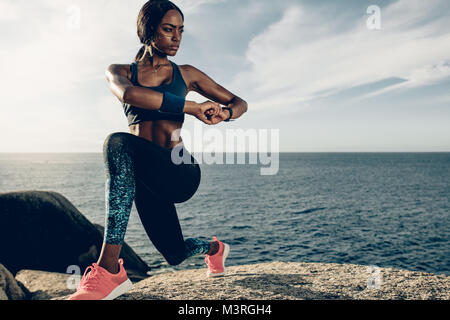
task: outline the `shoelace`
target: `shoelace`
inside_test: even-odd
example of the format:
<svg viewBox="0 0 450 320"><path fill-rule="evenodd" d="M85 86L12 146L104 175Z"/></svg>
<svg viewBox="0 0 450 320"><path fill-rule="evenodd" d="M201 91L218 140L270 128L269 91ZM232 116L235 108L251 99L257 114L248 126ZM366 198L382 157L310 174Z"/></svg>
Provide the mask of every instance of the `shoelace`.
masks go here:
<svg viewBox="0 0 450 320"><path fill-rule="evenodd" d="M95 289L97 286L100 279L103 274L102 270L99 268L97 264L93 264L86 269L80 282L79 288L82 289L82 288L89 289Z"/></svg>

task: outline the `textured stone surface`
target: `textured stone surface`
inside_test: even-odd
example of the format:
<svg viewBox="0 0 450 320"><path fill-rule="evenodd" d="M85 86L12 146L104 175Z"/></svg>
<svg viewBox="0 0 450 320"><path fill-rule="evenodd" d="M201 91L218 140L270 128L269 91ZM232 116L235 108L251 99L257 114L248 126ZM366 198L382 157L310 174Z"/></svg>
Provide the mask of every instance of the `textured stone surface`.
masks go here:
<svg viewBox="0 0 450 320"><path fill-rule="evenodd" d="M0 300L22 300L28 297L27 296L15 279L11 272L5 268L1 263L0 266Z"/></svg>
<svg viewBox="0 0 450 320"><path fill-rule="evenodd" d="M74 290L68 287L67 282L68 278L72 275L67 274L48 272L44 271L32 270L22 270L17 273L16 278L19 281L30 291L32 300L49 300L53 298L61 296L70 295Z"/></svg>
<svg viewBox="0 0 450 320"><path fill-rule="evenodd" d="M133 289L117 299L122 300L155 300L179 299L183 300L220 299L238 300L243 299L287 299L291 300L300 299L406 299L450 299L449 287L450 283L450 277L419 272L388 268L379 269L380 281L371 284L370 280L374 275L367 266L344 264L302 263L272 262L259 264L227 267L227 276L212 278L205 278L206 268L171 272L156 275L135 283ZM19 273L18 277L22 283L29 285L30 291L40 291L39 298L43 298L45 293L47 299L66 299L74 290L67 290L65 284L68 275L45 273L24 270Z"/></svg>

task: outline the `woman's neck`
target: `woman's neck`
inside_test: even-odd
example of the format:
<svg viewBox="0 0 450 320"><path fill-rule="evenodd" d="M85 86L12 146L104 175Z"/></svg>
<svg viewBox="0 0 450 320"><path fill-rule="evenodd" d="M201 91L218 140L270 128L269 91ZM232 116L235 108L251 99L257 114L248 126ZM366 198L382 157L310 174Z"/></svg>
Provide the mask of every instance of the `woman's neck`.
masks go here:
<svg viewBox="0 0 450 320"><path fill-rule="evenodd" d="M162 64L168 64L169 62L169 61L166 54L161 55L158 51L154 49L153 51L153 55L151 58L148 54L144 62L145 65L150 65L153 67L155 67Z"/></svg>

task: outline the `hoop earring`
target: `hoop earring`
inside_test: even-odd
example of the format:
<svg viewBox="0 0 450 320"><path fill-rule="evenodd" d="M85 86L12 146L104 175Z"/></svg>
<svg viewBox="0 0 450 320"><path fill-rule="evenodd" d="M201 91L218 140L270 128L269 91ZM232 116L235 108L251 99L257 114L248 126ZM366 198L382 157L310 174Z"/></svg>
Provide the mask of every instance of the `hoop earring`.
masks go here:
<svg viewBox="0 0 450 320"><path fill-rule="evenodd" d="M139 60L140 61L144 60L145 57L147 53L147 48L145 45L144 50L144 51L142 55Z"/></svg>
<svg viewBox="0 0 450 320"><path fill-rule="evenodd" d="M150 57L153 57L153 51L151 43L149 47L148 45L148 50Z"/></svg>

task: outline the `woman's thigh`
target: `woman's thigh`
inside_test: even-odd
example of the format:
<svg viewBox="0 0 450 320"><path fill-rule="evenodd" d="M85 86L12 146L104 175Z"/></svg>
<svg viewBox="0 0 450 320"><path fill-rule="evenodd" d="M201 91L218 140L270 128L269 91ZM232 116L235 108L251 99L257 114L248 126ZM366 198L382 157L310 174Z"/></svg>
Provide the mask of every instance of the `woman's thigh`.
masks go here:
<svg viewBox="0 0 450 320"><path fill-rule="evenodd" d="M184 163L178 164L174 163L173 158L172 150L163 147L153 142L129 133L116 133L127 141L134 167L135 180L165 200L176 203L180 203L186 201L192 197L199 187L201 175L199 164L192 161L196 161L184 147L182 153L186 153L184 156L192 159L191 163Z"/></svg>

